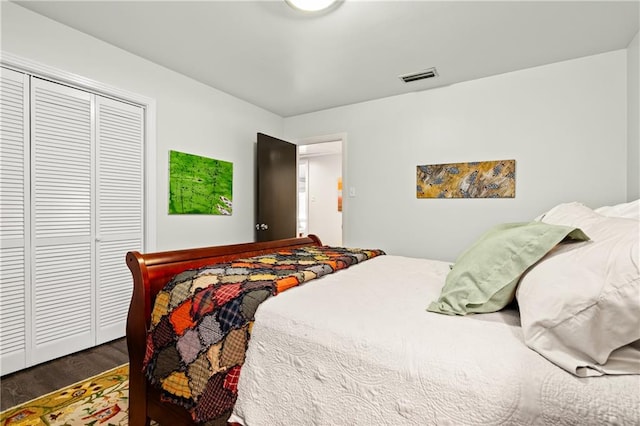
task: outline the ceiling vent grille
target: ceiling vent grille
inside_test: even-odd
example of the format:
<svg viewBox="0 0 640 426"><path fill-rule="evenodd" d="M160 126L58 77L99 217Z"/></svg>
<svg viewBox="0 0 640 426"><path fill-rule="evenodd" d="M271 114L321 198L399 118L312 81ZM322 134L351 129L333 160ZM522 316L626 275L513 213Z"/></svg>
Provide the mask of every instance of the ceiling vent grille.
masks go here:
<svg viewBox="0 0 640 426"><path fill-rule="evenodd" d="M400 79L407 83L416 81L431 78L439 76L436 69L437 68L433 67L426 70L421 71L407 74L399 76Z"/></svg>

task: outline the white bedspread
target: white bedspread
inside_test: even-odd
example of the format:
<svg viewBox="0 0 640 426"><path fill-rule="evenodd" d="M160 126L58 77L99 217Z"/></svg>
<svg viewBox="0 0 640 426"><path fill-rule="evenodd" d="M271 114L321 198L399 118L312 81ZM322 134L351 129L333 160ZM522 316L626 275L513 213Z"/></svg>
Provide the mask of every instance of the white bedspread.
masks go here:
<svg viewBox="0 0 640 426"><path fill-rule="evenodd" d="M592 378L578 378L564 371L524 345L517 311L461 317L453 317L427 312L425 307L438 296L449 267L448 263L387 255L379 257L286 292L263 303L258 309L246 360L240 376L238 400L231 420L248 426L285 425L551 425L640 425L640 376L608 376Z"/></svg>

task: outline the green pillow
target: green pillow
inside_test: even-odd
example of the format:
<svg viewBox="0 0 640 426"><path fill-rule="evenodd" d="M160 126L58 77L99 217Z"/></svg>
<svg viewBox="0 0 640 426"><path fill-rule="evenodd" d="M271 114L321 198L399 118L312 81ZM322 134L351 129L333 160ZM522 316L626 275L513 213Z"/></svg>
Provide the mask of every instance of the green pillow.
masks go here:
<svg viewBox="0 0 640 426"><path fill-rule="evenodd" d="M567 226L554 225L540 222L501 224L491 229L469 248L460 255L447 277L438 300L430 304L427 310L433 312L452 315L464 315L470 313L485 313L499 311L513 300L517 284L522 274L544 256L555 246L563 240L586 241L590 238L578 228Z"/></svg>

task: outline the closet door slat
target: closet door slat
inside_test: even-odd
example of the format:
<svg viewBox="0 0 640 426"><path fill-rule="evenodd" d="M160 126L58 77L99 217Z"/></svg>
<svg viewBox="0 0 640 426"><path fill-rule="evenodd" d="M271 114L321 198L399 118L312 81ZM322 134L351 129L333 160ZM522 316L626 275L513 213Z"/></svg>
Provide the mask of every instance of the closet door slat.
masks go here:
<svg viewBox="0 0 640 426"><path fill-rule="evenodd" d="M97 321L97 343L102 343L124 335L129 302L132 290L130 273L124 261L126 252L133 250L141 251L143 242L143 142L144 138L143 117L144 112L142 108L104 98L98 97L96 102L97 192Z"/></svg>
<svg viewBox="0 0 640 426"><path fill-rule="evenodd" d="M28 76L2 67L0 73L0 283L0 362L2 375L27 367L26 357L28 340L27 327L27 318L29 314L27 289L29 285L29 254L28 250L29 232L28 226L29 208L28 198L29 176L28 158L29 136L29 129L27 121L29 104Z"/></svg>
<svg viewBox="0 0 640 426"><path fill-rule="evenodd" d="M94 153L93 95L87 92L32 77L31 91L32 221L32 232L34 245L32 298L33 310L31 363L37 363L93 346L95 338L94 317L93 219L94 203L92 194Z"/></svg>

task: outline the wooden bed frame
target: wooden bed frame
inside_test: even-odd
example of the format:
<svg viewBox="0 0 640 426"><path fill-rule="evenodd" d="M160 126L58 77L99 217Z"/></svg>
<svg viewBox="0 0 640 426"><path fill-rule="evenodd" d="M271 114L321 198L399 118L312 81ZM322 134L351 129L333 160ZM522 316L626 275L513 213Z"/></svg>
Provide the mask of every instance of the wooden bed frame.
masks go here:
<svg viewBox="0 0 640 426"><path fill-rule="evenodd" d="M161 400L159 391L154 386L147 386L147 382L142 370L145 353L147 331L150 325L150 319L156 295L168 282L175 275L183 271L212 264L226 262L239 258L261 255L283 249L322 245L318 237L313 234L306 237L264 242L229 245L142 254L136 251L127 253L126 262L133 276L133 293L127 319L126 334L129 359L129 424L133 426L148 425L152 419L161 424L172 425L186 425L194 423L188 411L181 407Z"/></svg>

